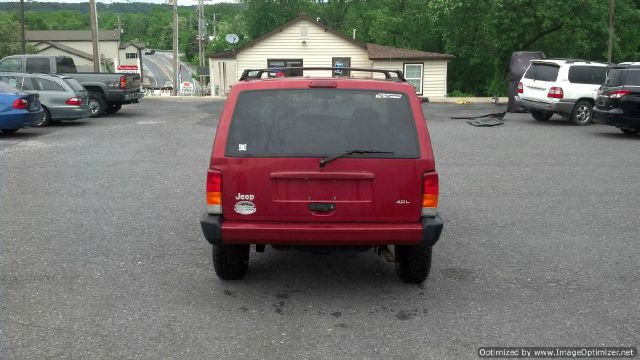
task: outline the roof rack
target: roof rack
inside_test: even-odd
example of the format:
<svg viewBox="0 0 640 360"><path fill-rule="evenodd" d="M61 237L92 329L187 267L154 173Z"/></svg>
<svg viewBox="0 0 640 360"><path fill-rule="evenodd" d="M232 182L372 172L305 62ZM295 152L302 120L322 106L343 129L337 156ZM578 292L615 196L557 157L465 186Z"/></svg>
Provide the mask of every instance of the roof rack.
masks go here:
<svg viewBox="0 0 640 360"><path fill-rule="evenodd" d="M564 61L568 64L579 62L584 62L588 64L593 63L591 62L600 63L606 63L604 62L594 61L581 59L569 58L545 58L543 59L535 59L538 60L549 60Z"/></svg>
<svg viewBox="0 0 640 360"><path fill-rule="evenodd" d="M263 69L248 69L244 70L239 80L240 81L246 81L250 79L260 79L264 73L279 71L294 70L304 70L315 71L319 70L344 71L355 71L375 73L379 73L384 74L386 80L392 79L396 79L403 82L407 82L401 70L393 70L371 69L360 68L342 67L277 67L279 68ZM396 75L395 77L390 76L392 73Z"/></svg>

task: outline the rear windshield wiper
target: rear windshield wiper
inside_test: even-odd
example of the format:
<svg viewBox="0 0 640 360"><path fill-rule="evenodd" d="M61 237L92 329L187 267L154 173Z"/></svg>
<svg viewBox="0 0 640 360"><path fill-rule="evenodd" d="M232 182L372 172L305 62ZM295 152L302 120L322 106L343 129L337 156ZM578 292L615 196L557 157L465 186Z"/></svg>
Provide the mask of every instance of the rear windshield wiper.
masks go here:
<svg viewBox="0 0 640 360"><path fill-rule="evenodd" d="M339 158L349 155L354 154L394 154L394 152L390 151L383 151L373 150L375 149L367 150L355 149L353 150L349 150L342 153L324 158L320 160L319 165L321 167L323 167L328 163Z"/></svg>

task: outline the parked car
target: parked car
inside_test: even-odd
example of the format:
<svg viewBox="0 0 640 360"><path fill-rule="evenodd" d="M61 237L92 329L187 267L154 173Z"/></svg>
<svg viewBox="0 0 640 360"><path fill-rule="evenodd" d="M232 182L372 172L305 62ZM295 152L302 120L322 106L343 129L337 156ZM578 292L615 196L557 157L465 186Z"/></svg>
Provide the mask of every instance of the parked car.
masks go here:
<svg viewBox="0 0 640 360"><path fill-rule="evenodd" d="M154 55L156 51L155 49L149 49L143 53L146 55Z"/></svg>
<svg viewBox="0 0 640 360"><path fill-rule="evenodd" d="M98 117L108 113L115 113L121 109L122 105L136 103L145 96L141 89L141 79L139 74L123 73L79 73L72 58L63 56L47 55L11 55L0 60L0 71L9 72L40 73L54 73L66 75L78 81L89 92L89 104L91 111L91 117Z"/></svg>
<svg viewBox="0 0 640 360"><path fill-rule="evenodd" d="M294 249L319 253L337 250L362 251L373 248L395 264L400 278L408 283L421 283L428 277L433 247L439 238L444 223L438 213L438 179L429 134L421 105L413 87L405 81L401 71L369 70L346 68L342 70L384 73L386 80L341 77L332 79L331 74L337 68L323 68L328 77L282 77L262 80L262 75L270 73L270 69L246 70L238 83L232 87L221 116L215 138L206 180L206 211L200 220L204 236L213 246L213 267L220 279L239 279L247 272L251 243L261 252L268 244L277 249ZM388 249L394 245L395 255Z"/></svg>
<svg viewBox="0 0 640 360"><path fill-rule="evenodd" d="M7 84L0 82L0 132L7 134L13 133L21 128L28 127L41 120L43 111L38 98L38 94L33 94L23 93Z"/></svg>
<svg viewBox="0 0 640 360"><path fill-rule="evenodd" d="M607 64L582 60L562 59L542 59L532 61L518 85L518 94L516 102L531 113L532 117L539 121L548 121L555 113L569 119L576 125L588 125L593 119L592 110L595 103L597 89L605 80Z"/></svg>
<svg viewBox="0 0 640 360"><path fill-rule="evenodd" d="M607 79L598 92L597 102L594 112L597 121L606 124L618 127L623 133L634 134L640 133L640 63L623 63L618 65L610 67L607 74Z"/></svg>
<svg viewBox="0 0 640 360"><path fill-rule="evenodd" d="M69 120L73 120L90 117L91 113L89 106L89 100L87 91L76 80L64 75L50 74L6 73L0 73L0 81L4 82L26 93L38 93L43 109L43 116L40 122L32 126L43 127L49 125L51 121Z"/></svg>

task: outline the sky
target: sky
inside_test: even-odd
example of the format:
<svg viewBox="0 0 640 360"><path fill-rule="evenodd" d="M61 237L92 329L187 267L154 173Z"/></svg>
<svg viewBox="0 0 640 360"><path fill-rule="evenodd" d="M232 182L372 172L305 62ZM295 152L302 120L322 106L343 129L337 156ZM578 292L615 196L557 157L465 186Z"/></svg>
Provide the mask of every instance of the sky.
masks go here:
<svg viewBox="0 0 640 360"><path fill-rule="evenodd" d="M164 0L96 0L97 2L102 3L111 3L138 2L149 3L164 4L167 2ZM48 2L71 3L88 3L88 0L37 0L31 2ZM192 5L197 3L197 0L178 0L178 5ZM225 2L238 2L235 0L204 0L206 4L211 4ZM0 0L0 2L19 2L19 0ZM32 0L25 0L28 1Z"/></svg>

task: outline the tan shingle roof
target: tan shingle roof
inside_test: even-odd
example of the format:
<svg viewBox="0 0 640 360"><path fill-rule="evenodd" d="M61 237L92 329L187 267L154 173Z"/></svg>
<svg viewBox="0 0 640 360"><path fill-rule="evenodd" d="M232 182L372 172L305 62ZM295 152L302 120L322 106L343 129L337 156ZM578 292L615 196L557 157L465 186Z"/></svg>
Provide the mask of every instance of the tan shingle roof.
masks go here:
<svg viewBox="0 0 640 360"><path fill-rule="evenodd" d="M26 31L25 35L26 41L91 41L92 37L91 31L85 30L57 30L53 31ZM120 40L120 32L116 30L103 30L98 32L98 41L116 41Z"/></svg>
<svg viewBox="0 0 640 360"><path fill-rule="evenodd" d="M429 52L400 48L398 48L368 43L367 44L367 51L370 60L425 60L448 59L454 59L453 55Z"/></svg>

